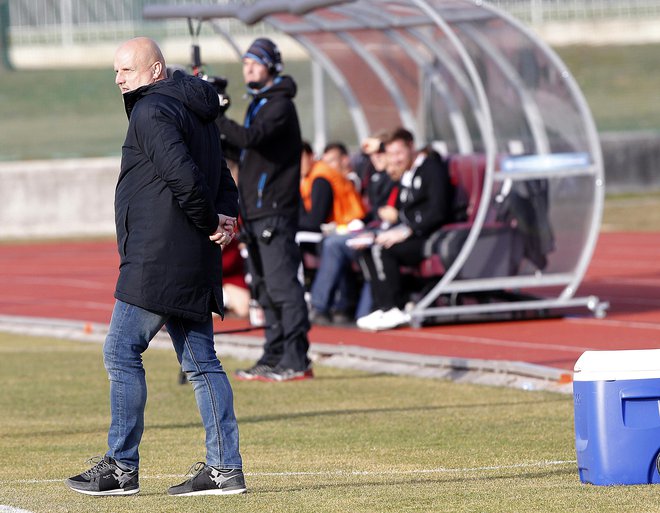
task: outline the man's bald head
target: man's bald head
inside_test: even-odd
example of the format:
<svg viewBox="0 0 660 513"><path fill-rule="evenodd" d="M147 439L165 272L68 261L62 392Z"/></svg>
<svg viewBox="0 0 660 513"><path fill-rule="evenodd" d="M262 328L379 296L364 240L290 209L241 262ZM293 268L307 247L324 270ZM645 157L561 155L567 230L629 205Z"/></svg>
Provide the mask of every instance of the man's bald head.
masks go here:
<svg viewBox="0 0 660 513"><path fill-rule="evenodd" d="M138 88L166 78L166 64L162 53L159 47L152 39L145 37L138 37L127 41L120 46L115 53L114 66L116 77L115 82L123 93L129 92Z"/></svg>

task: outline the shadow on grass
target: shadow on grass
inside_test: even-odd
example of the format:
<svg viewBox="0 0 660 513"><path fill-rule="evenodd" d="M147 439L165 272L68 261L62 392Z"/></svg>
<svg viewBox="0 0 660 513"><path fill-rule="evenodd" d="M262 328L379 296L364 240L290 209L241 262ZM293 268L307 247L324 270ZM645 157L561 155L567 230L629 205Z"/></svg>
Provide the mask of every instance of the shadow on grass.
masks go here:
<svg viewBox="0 0 660 513"><path fill-rule="evenodd" d="M371 408L363 408L317 411L294 412L242 417L238 419L239 425L267 422L274 422L323 417L333 417L389 413L406 413L424 411L434 411L467 410L477 408L482 408L522 406L564 402L572 399L561 396L556 398L549 398L541 400L475 403L471 404L454 404L430 406ZM51 436L64 436L93 434L107 431L107 424L94 428L77 430L72 428L65 430L7 432L3 433L3 437L17 439L26 437ZM156 429L184 429L197 428L201 426L201 421L197 421L177 424L173 423L148 424L144 427L149 430Z"/></svg>
<svg viewBox="0 0 660 513"><path fill-rule="evenodd" d="M550 398L541 401L537 400L521 401L495 402L464 404L456 404L429 406L374 408L364 408L318 411L313 411L271 414L270 415L248 416L239 419L239 425L243 423L256 423L305 418L324 417L389 413L404 413L424 411L437 411L460 410L489 407L509 407L514 406L537 405L541 403L565 402L568 400L564 397Z"/></svg>
<svg viewBox="0 0 660 513"><path fill-rule="evenodd" d="M431 485L476 483L521 479L543 479L573 475L578 476L576 468L572 467L551 469L541 469L537 472L530 472L527 468L524 473L515 473L513 469L504 469L501 473L491 470L483 470L484 475L468 476L453 476L449 474L460 473L460 469L455 471L450 471L429 479L416 478L408 479L398 476L388 479L371 479L367 481L362 480L360 475L343 477L352 477L354 482L339 482L336 476L333 476L333 481L319 483L308 486L302 484L295 486L283 487L276 490L259 489L258 487L249 489L250 493L257 494L275 494L284 493L318 491L337 488L347 488L360 489L374 487L389 487L399 485Z"/></svg>

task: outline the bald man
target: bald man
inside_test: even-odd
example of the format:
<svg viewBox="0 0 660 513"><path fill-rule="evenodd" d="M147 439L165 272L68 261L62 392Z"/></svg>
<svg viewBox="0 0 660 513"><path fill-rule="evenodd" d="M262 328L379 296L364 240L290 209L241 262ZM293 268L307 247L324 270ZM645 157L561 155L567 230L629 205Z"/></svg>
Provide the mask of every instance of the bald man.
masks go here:
<svg viewBox="0 0 660 513"><path fill-rule="evenodd" d="M170 495L234 494L246 492L231 386L214 350L212 311L223 315L221 248L232 240L238 210L237 189L223 158L218 130L214 121L219 112L218 96L211 85L200 79L179 72L168 80L163 55L154 41L141 37L127 41L117 49L114 60L115 82L122 93L129 124L122 150L121 168L116 189L115 211L120 270L114 295L116 299L109 330L103 349L105 366L110 380L111 422L108 435L108 451L88 470L67 480L67 485L74 491L90 495L131 495L139 492L139 446L144 428L144 415L147 393L142 354L162 327L166 327L182 368L193 387L206 434L206 461L196 463L193 477L167 491Z"/></svg>

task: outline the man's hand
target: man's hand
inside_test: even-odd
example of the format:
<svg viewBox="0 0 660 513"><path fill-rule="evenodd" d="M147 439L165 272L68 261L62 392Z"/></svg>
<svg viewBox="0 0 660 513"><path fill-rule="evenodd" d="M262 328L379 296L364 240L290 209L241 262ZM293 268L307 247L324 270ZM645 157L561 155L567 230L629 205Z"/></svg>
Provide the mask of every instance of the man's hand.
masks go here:
<svg viewBox="0 0 660 513"><path fill-rule="evenodd" d="M379 208L377 212L379 218L383 221L393 224L398 221L398 210L397 208L387 205Z"/></svg>
<svg viewBox="0 0 660 513"><path fill-rule="evenodd" d="M226 231L231 232L232 234L236 231L237 227L237 219L234 217L226 216L218 213L219 223L219 227L222 227Z"/></svg>
<svg viewBox="0 0 660 513"><path fill-rule="evenodd" d="M409 238L412 233L412 231L409 227L400 225L390 229L382 232L378 234L375 240L376 243L381 245L386 248L389 248L394 245L402 242Z"/></svg>
<svg viewBox="0 0 660 513"><path fill-rule="evenodd" d="M229 244L233 238L237 227L237 220L236 218L218 214L219 223L215 233L208 237L209 239L219 245L223 248Z"/></svg>

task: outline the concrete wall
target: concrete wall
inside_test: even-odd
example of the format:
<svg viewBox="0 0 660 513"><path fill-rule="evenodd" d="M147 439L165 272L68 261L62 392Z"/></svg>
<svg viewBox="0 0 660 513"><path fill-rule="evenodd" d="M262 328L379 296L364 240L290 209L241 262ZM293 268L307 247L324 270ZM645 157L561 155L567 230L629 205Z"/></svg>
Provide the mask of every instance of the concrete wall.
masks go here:
<svg viewBox="0 0 660 513"><path fill-rule="evenodd" d="M119 170L119 158L10 162L0 163L0 239L23 239L73 236L114 235L114 214L113 209L114 191Z"/></svg>
<svg viewBox="0 0 660 513"><path fill-rule="evenodd" d="M119 169L119 158L39 161L0 163L0 239L51 238L73 236L110 236L114 234L114 218L113 207L114 191ZM647 192L651 190L660 190L660 133L609 133L601 135L605 164L606 186L608 193L619 192Z"/></svg>
<svg viewBox="0 0 660 513"><path fill-rule="evenodd" d="M653 190L660 190L660 132L626 132L624 133L607 133L601 134L601 143L604 162L606 181L606 189L608 193L627 192L641 192Z"/></svg>

